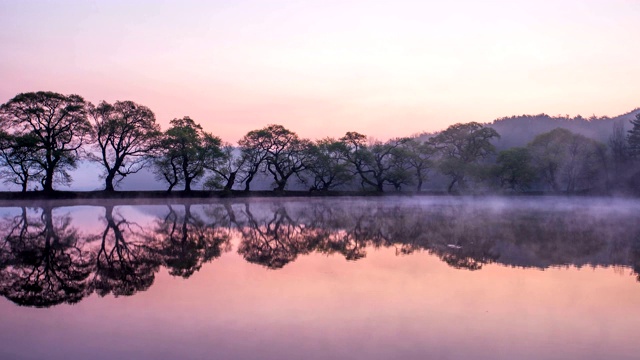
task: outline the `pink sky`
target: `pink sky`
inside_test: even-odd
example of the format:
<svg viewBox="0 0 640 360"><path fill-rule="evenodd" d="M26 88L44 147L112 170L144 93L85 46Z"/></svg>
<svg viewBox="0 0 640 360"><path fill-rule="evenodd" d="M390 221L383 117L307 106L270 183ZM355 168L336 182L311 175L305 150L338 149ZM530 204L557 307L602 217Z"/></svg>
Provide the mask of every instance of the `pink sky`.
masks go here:
<svg viewBox="0 0 640 360"><path fill-rule="evenodd" d="M358 131L381 139L443 129L452 123L474 121L487 122L499 117L520 114L619 115L640 106L640 50L638 46L640 2L631 0L497 1L378 1L372 0L310 1L36 1L0 0L0 102L5 102L20 92L46 90L83 95L89 102L131 100L152 108L164 129L172 118L188 115L225 140L235 142L248 131L273 123L280 123L306 137L342 136L346 131Z"/></svg>

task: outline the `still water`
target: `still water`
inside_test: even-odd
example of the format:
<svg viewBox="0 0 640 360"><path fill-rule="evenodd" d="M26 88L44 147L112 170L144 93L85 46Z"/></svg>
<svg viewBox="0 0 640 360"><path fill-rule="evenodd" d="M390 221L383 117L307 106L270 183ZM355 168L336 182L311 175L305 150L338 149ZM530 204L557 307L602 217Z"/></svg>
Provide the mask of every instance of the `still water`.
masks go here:
<svg viewBox="0 0 640 360"><path fill-rule="evenodd" d="M161 200L137 203L100 201L77 204L69 202L3 203L0 214L0 359L608 359L638 359L640 348L636 333L640 330L640 202L635 200L540 197L536 198L386 197L382 198L192 200L184 202Z"/></svg>

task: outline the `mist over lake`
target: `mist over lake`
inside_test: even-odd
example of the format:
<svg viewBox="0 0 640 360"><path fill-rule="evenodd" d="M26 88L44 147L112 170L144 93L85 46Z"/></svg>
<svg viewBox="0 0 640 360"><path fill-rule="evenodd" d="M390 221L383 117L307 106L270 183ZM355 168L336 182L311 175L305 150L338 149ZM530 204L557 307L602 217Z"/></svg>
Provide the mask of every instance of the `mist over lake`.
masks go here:
<svg viewBox="0 0 640 360"><path fill-rule="evenodd" d="M599 358L633 359L640 349L633 336L640 310L640 201L606 198L524 197L426 197L335 198L146 200L44 201L38 203L4 202L0 211L0 313L4 322L0 329L2 358L130 358L155 359L254 358L307 358L320 359L455 358L506 359Z"/></svg>

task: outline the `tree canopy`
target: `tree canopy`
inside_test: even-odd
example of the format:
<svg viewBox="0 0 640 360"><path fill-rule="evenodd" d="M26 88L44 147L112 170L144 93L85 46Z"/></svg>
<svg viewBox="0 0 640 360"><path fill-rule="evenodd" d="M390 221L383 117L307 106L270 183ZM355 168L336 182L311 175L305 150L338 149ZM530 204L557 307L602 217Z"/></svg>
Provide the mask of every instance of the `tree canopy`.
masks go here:
<svg viewBox="0 0 640 360"><path fill-rule="evenodd" d="M89 113L94 122L94 127L99 155L95 159L105 168L105 191L114 191L114 184L126 176L138 172L143 168L152 152L158 145L160 134L160 128L155 119L153 112L148 108L130 101L117 101L113 105L103 101L97 107L89 103Z"/></svg>
<svg viewBox="0 0 640 360"><path fill-rule="evenodd" d="M1 122L4 128L9 130L14 136L31 136L34 141L30 149L39 155L32 159L43 172L42 185L44 192L52 192L54 181L66 184L72 182L67 170L77 168L77 162L81 154L83 144L90 141L93 134L93 129L87 118L86 105L85 101L80 95L64 95L52 92L32 92L19 94L0 107Z"/></svg>

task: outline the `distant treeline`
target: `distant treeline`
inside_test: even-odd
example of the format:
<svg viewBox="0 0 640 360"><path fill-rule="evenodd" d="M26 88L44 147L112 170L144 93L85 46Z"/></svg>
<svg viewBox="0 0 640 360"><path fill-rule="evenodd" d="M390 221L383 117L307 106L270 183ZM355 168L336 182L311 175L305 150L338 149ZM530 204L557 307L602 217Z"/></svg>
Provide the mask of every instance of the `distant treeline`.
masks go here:
<svg viewBox="0 0 640 360"><path fill-rule="evenodd" d="M453 125L439 133L377 141L357 132L348 132L341 138L305 139L281 125L270 125L247 133L235 146L204 130L202 126L189 117L171 120L169 128L162 132L151 109L131 101L103 102L95 106L77 95L66 95L50 92L20 93L0 107L0 171L4 181L18 185L23 192L30 190L53 192L55 184L71 184L69 171L78 167L79 160L94 161L102 166L105 191L114 192L118 182L150 165L158 180L165 182L169 192L180 186L188 193L197 182L205 189L226 191L237 190L250 191L252 182L259 176L269 176L273 181L273 190L283 191L290 187L303 185L311 191L349 190L394 191L422 191L430 180L448 192L541 191L585 193L637 192L639 187L634 181L639 171L637 159L640 154L640 114L631 122L632 130L626 131L622 122L614 122L607 142L602 142L560 127L540 134L524 146L513 146L497 152L495 144L501 137L495 128L475 122Z"/></svg>

